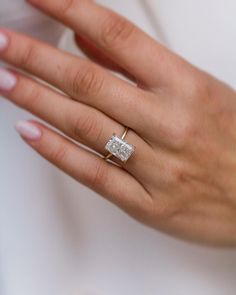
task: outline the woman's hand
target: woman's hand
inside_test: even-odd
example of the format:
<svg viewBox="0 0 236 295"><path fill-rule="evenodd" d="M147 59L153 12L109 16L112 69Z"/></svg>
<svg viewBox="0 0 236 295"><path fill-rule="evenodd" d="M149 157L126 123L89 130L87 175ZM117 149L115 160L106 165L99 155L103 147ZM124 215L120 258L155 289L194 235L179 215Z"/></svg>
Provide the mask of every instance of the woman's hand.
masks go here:
<svg viewBox="0 0 236 295"><path fill-rule="evenodd" d="M16 127L29 145L47 159L80 182L88 186L119 206L138 220L160 230L185 239L217 245L236 245L236 93L227 86L194 67L159 44L128 21L105 8L87 0L30 0L32 4L72 28L78 36L77 40L84 50L93 60L79 58L17 33L1 30L0 43L0 58L6 62L32 74L55 87L51 88L22 74L4 70L0 71L0 91L11 101L41 118L64 133L67 138L35 122L20 122ZM100 156L78 145L74 141L84 144L101 155L107 155L103 147L114 132L118 135L122 134L125 125L130 129L126 141L136 146L136 150L127 163L116 162L122 167L107 162ZM112 74L108 69L114 69L136 82L138 86L120 79Z"/></svg>

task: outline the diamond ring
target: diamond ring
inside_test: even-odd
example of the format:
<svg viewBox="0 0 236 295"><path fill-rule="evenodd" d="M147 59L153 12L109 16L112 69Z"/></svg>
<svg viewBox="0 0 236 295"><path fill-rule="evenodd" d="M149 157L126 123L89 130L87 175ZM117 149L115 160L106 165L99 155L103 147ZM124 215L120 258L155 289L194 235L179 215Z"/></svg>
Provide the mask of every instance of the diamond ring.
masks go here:
<svg viewBox="0 0 236 295"><path fill-rule="evenodd" d="M127 162L128 160L134 152L135 151L135 147L124 140L130 128L126 127L124 132L121 137L119 137L115 134L113 134L113 135L106 144L104 149L110 153L106 156L104 158L106 161L110 159L113 155L114 156L123 162Z"/></svg>

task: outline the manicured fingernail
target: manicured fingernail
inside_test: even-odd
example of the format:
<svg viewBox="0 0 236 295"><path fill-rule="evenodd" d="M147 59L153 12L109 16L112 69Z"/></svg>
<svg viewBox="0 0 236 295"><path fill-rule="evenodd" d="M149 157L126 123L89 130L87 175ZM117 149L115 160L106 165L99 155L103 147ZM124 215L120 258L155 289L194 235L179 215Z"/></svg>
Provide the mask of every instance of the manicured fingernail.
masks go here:
<svg viewBox="0 0 236 295"><path fill-rule="evenodd" d="M17 81L17 77L8 71L4 69L0 69L0 90L5 91L10 91L16 85Z"/></svg>
<svg viewBox="0 0 236 295"><path fill-rule="evenodd" d="M7 47L8 43L8 38L4 33L0 32L0 51L5 49Z"/></svg>
<svg viewBox="0 0 236 295"><path fill-rule="evenodd" d="M42 134L41 130L34 124L28 121L19 121L15 126L15 127L17 131L21 136L27 140L33 141L37 141L41 139Z"/></svg>

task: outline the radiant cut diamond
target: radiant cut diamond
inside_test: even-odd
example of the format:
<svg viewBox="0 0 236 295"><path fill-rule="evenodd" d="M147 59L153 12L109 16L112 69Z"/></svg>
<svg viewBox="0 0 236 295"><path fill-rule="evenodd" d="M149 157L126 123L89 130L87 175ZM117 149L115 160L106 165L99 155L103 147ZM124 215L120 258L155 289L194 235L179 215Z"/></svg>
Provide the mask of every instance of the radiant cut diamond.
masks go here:
<svg viewBox="0 0 236 295"><path fill-rule="evenodd" d="M128 144L128 143L117 136L115 135L112 136L112 137L107 143L105 147L106 150L119 159L123 162L126 162L134 152L135 151L135 147L132 145Z"/></svg>

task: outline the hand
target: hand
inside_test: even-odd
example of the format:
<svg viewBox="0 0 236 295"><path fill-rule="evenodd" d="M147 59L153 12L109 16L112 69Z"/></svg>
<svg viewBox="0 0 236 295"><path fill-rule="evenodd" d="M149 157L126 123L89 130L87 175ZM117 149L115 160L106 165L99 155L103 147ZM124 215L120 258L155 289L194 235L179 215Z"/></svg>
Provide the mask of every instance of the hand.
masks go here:
<svg viewBox="0 0 236 295"><path fill-rule="evenodd" d="M4 70L0 71L0 90L9 100L36 115L63 132L66 137L36 122L20 122L16 127L29 145L44 157L80 182L93 189L143 223L175 236L193 241L215 245L236 246L236 93L226 85L194 67L156 42L128 21L105 8L86 0L30 0L32 4L73 29L78 36L77 40L84 50L94 60L79 58L22 35L2 29L0 39L0 58L6 62L32 74L55 87L51 88L22 74ZM119 166L105 161L100 155L106 155L104 145L114 132L118 135L122 134L125 125L130 129L126 140L136 146L136 150L126 164L116 161ZM111 74L111 68L129 77L132 83L125 81ZM98 154L77 145L75 141L87 146Z"/></svg>

